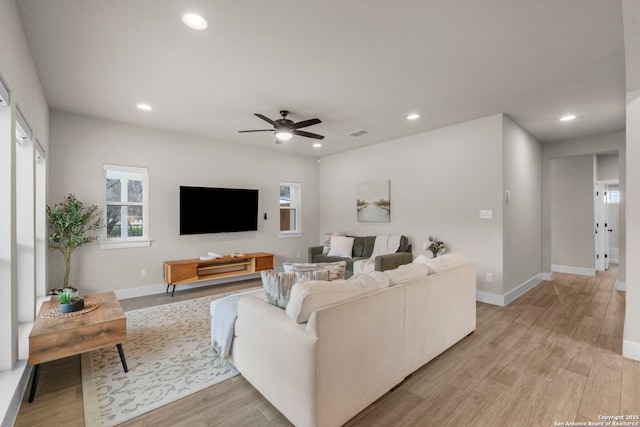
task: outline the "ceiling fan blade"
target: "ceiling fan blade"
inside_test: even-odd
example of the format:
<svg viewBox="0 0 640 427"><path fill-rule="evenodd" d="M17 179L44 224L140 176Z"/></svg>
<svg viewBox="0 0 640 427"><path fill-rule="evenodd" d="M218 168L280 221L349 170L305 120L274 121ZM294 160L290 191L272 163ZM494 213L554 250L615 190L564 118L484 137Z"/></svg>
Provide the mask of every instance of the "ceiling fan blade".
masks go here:
<svg viewBox="0 0 640 427"><path fill-rule="evenodd" d="M294 129L292 131L295 135L307 137L321 140L324 139L324 136L313 133L308 132Z"/></svg>
<svg viewBox="0 0 640 427"><path fill-rule="evenodd" d="M290 127L293 129L297 129L310 126L321 123L321 119L315 118L313 119L305 120L294 124Z"/></svg>
<svg viewBox="0 0 640 427"><path fill-rule="evenodd" d="M258 130L242 130L237 132L241 133L256 132L263 132L265 131L274 132L274 129L260 129Z"/></svg>
<svg viewBox="0 0 640 427"><path fill-rule="evenodd" d="M274 121L263 115L258 113L255 113L255 117L256 116L271 124L272 125L274 125Z"/></svg>

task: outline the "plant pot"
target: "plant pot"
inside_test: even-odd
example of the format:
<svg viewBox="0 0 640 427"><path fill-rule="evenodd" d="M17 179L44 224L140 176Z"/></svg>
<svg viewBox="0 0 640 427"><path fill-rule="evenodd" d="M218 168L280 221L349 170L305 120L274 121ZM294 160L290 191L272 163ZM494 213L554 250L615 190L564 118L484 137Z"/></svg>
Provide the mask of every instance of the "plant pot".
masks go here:
<svg viewBox="0 0 640 427"><path fill-rule="evenodd" d="M59 307L60 312L65 313L69 313L79 311L83 309L84 307L84 299L80 299L70 304L60 304L60 309Z"/></svg>

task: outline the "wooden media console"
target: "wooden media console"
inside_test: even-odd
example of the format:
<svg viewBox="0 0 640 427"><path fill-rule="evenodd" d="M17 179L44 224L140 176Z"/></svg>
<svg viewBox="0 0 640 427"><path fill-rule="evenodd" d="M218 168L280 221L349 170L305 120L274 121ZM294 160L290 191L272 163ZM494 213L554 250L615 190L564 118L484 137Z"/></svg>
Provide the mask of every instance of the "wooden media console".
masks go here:
<svg viewBox="0 0 640 427"><path fill-rule="evenodd" d="M167 293L169 289L169 286L173 286L172 295L173 297L176 285L181 284L246 275L265 270L273 269L274 265L274 255L269 253L261 252L257 253L251 253L240 256L227 256L210 260L193 259L169 261L164 261L164 279L167 283Z"/></svg>

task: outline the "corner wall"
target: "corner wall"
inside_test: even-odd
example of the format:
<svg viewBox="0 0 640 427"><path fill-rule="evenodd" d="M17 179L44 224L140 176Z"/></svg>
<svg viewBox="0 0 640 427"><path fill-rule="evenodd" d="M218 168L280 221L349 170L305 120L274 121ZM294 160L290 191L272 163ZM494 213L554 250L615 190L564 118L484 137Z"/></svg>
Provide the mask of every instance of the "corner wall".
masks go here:
<svg viewBox="0 0 640 427"><path fill-rule="evenodd" d="M541 175L542 161L542 145L508 117L504 115L503 128L504 178L503 200L504 206L504 230L503 234L504 256L504 292L506 304L521 295L541 280L541 213L542 179Z"/></svg>
<svg viewBox="0 0 640 427"><path fill-rule="evenodd" d="M125 295L133 288L152 286L164 290L162 261L200 257L210 251L229 253L234 251L253 252L264 251L276 254L276 265L285 261L306 260L307 247L317 242L318 165L315 158L286 154L273 150L244 146L84 116L53 110L51 114L51 144L50 157L51 179L49 203L58 202L68 193L73 193L86 204L103 205L104 192L103 163L145 167L149 170L149 225L151 247L101 250L96 242L76 250L72 260L71 284L77 286L84 294L116 290ZM179 185L243 188L259 189L259 231L250 232L179 236ZM302 221L304 237L279 239L279 181L301 182L302 188ZM64 269L61 253L50 251L49 288L59 286ZM148 268L148 277L141 277L142 268ZM262 220L265 212L269 220Z"/></svg>
<svg viewBox="0 0 640 427"><path fill-rule="evenodd" d="M321 241L323 232L346 232L356 235L401 234L408 236L413 246L414 257L423 252L422 246L429 236L435 236L447 244L449 252L461 253L478 266L478 291L499 295L503 295L503 200L502 115L498 114L428 132L322 158L320 166L319 197L319 233L314 244ZM391 217L390 223L365 223L356 221L356 187L358 183L381 179L390 179ZM480 209L493 211L493 219L479 219ZM493 273L493 282L488 284L485 280L486 273Z"/></svg>

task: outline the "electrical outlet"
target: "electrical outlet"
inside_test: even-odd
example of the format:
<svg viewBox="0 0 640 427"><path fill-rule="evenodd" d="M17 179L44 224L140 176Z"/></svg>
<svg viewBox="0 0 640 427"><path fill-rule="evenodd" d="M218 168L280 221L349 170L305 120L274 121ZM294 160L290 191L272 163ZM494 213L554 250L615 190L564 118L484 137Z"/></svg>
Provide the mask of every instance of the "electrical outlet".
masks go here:
<svg viewBox="0 0 640 427"><path fill-rule="evenodd" d="M486 273L486 282L488 283L492 283L493 281L493 277L492 273Z"/></svg>
<svg viewBox="0 0 640 427"><path fill-rule="evenodd" d="M140 272L140 277L147 277L148 273L148 272L147 268L142 268Z"/></svg>

